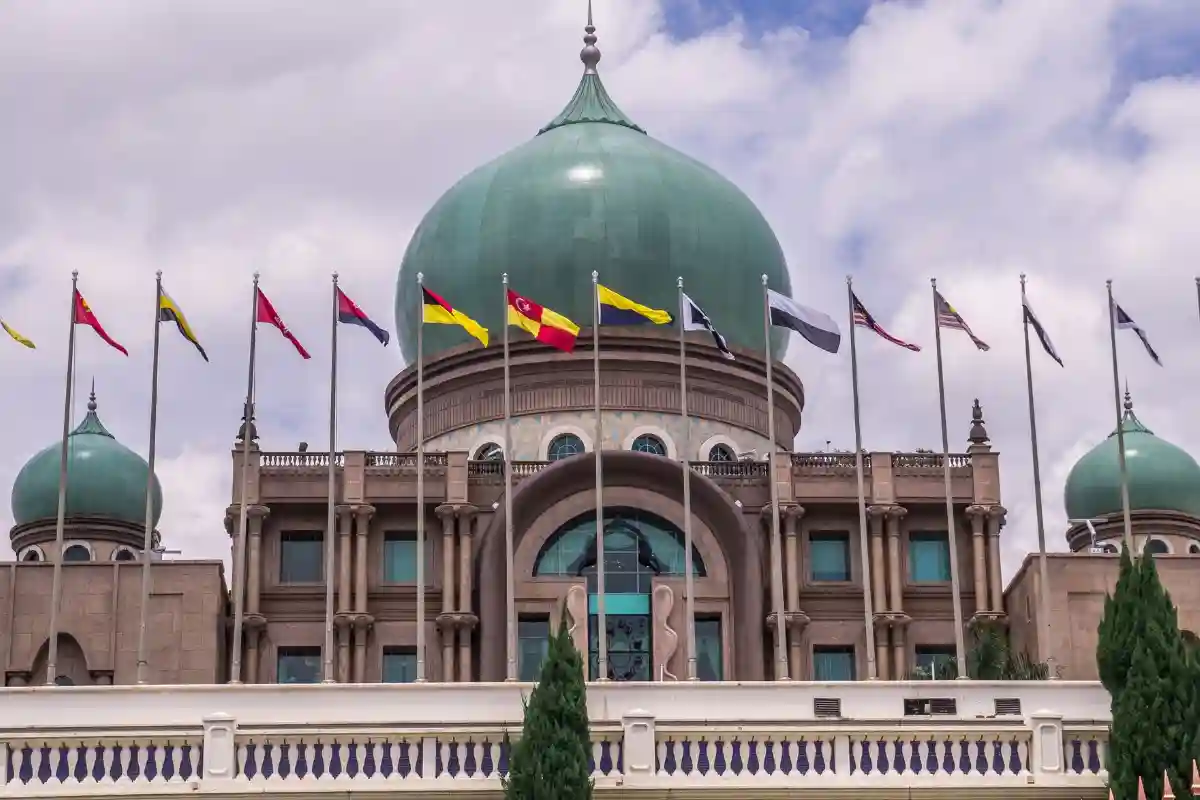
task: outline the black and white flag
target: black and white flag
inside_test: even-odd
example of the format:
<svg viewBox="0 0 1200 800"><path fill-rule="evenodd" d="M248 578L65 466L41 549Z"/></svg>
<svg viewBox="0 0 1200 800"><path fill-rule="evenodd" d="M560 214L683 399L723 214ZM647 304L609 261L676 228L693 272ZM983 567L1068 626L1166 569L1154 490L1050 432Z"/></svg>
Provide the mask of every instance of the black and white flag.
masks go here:
<svg viewBox="0 0 1200 800"><path fill-rule="evenodd" d="M685 331L694 331L703 330L709 332L713 338L715 345L726 359L734 360L734 356L730 350L724 337L716 329L710 319L696 303L685 293L683 297L683 327Z"/></svg>
<svg viewBox="0 0 1200 800"><path fill-rule="evenodd" d="M1114 300L1116 323L1116 327L1120 329L1130 329L1138 336L1150 357L1160 366L1162 366L1161 359L1148 340L1147 336L1142 328L1138 326L1128 314Z"/></svg>
<svg viewBox="0 0 1200 800"><path fill-rule="evenodd" d="M1028 325L1032 327L1047 354L1057 362L1061 366L1065 366L1061 358L1054 347L1046 331L1035 314L1027 299L1023 299L1024 320Z"/></svg>
<svg viewBox="0 0 1200 800"><path fill-rule="evenodd" d="M797 333L814 346L836 355L840 347L841 336L839 327L833 319L822 312L800 304L788 297L768 288L768 306L771 325L786 328Z"/></svg>

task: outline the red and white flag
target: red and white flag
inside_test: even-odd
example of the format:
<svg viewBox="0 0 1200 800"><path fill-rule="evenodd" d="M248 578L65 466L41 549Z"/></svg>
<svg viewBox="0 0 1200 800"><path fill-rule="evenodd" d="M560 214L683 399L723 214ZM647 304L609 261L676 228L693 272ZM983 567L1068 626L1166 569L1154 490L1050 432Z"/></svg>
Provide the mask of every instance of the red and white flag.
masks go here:
<svg viewBox="0 0 1200 800"><path fill-rule="evenodd" d="M256 322L263 322L271 324L278 329L287 340L291 342L301 356L305 359L309 359L310 355L293 334L282 320L269 300L259 288L257 294L257 309Z"/></svg>

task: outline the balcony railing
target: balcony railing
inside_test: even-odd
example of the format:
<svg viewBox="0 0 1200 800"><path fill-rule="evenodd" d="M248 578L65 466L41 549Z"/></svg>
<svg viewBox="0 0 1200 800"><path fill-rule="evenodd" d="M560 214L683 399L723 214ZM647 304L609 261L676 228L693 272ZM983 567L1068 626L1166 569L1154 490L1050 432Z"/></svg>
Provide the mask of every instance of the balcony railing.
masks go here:
<svg viewBox="0 0 1200 800"><path fill-rule="evenodd" d="M533 686L527 684L430 684L408 685L104 687L0 689L0 797L35 797L217 794L223 796L405 790L447 792L498 789L509 762L505 734L519 740L523 701ZM1109 698L1098 684L1056 681L1018 683L946 682L814 684L592 684L588 696L592 733L592 774L600 792L643 790L659 796L678 791L728 793L756 789L883 789L901 798L913 790L945 789L952 798L981 786L1018 791L1030 785L1092 793L1103 789ZM958 712L947 716L905 716L918 697L941 697ZM1017 705L1026 715L996 715Z"/></svg>

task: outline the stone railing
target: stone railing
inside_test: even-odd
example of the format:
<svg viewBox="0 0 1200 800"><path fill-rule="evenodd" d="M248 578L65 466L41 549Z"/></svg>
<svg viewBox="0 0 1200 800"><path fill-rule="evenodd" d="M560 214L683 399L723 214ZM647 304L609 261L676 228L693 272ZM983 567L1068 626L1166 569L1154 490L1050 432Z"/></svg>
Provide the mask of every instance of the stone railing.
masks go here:
<svg viewBox="0 0 1200 800"><path fill-rule="evenodd" d="M897 453L892 456L893 471L897 475L941 475L943 468L943 455L939 453ZM971 468L971 456L967 454L949 454L951 472Z"/></svg>
<svg viewBox="0 0 1200 800"><path fill-rule="evenodd" d="M587 695L592 727L592 772L599 794L614 794L748 796L755 789L875 790L896 797L943 788L951 798L979 790L1021 792L1031 785L1091 796L1103 791L1108 698L1099 684L1058 681L1018 683L948 682L812 684L592 684ZM533 687L527 683L400 685L61 687L0 690L0 797L106 797L214 794L228 797L279 792L288 794L420 791L439 794L498 789L509 764L506 735L519 740L522 700ZM948 714L927 714L921 699L937 698Z"/></svg>
<svg viewBox="0 0 1200 800"><path fill-rule="evenodd" d="M299 470L312 469L327 469L329 465L329 452L262 452L260 456L260 463L263 468L272 469L295 469ZM344 463L344 457L342 453L334 453L334 467L342 467Z"/></svg>

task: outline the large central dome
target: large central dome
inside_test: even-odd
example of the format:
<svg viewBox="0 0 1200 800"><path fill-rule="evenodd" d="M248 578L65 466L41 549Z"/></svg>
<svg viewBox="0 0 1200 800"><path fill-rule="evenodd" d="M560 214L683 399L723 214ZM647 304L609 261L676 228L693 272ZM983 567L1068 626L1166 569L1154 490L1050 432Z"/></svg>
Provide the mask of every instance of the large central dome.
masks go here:
<svg viewBox="0 0 1200 800"><path fill-rule="evenodd" d="M505 306L500 276L507 272L512 289L586 326L592 322L591 271L598 271L601 283L637 301L676 313L678 276L683 278L686 291L732 344L761 350L763 338L761 275L766 274L772 288L790 296L788 269L779 242L759 210L736 186L705 165L653 139L621 112L606 92L595 69L599 55L590 23L582 54L586 74L568 106L532 140L470 173L442 196L418 226L403 258L396 300L396 318L402 352L410 362L415 357L419 304L416 274L423 273L426 286L491 330L493 343L499 341ZM427 355L471 339L455 326L426 326L424 347ZM773 341L775 354L781 356L787 340L780 336Z"/></svg>

